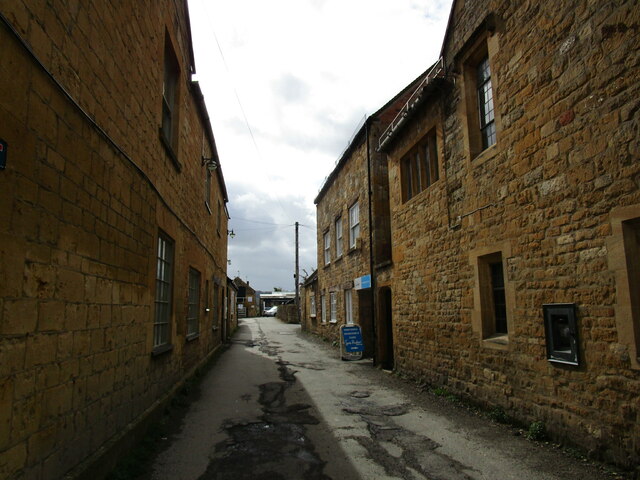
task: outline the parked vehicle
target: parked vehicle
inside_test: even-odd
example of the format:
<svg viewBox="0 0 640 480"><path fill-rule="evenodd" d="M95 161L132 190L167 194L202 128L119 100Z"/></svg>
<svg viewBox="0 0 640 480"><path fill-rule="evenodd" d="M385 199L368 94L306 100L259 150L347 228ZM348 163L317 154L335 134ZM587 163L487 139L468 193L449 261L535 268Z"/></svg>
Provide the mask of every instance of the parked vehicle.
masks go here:
<svg viewBox="0 0 640 480"><path fill-rule="evenodd" d="M264 310L264 316L276 316L276 315L278 308L277 306L273 306L268 308Z"/></svg>

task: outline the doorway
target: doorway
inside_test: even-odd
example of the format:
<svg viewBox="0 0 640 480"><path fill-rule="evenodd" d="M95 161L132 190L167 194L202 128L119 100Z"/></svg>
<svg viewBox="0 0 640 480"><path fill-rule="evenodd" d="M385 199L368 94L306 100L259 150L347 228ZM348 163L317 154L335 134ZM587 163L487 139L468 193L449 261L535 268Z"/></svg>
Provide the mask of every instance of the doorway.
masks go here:
<svg viewBox="0 0 640 480"><path fill-rule="evenodd" d="M392 310L392 294L391 289L387 287L380 288L378 299L379 325L378 334L379 332L378 341L379 355L378 362L383 369L389 370L393 370L394 366L394 346L393 333Z"/></svg>

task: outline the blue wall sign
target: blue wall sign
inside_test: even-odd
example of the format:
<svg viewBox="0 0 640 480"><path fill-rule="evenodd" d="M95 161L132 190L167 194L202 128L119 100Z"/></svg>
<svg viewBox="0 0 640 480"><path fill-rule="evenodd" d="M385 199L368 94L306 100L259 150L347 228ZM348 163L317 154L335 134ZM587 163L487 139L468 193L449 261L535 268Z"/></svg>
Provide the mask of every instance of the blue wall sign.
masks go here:
<svg viewBox="0 0 640 480"><path fill-rule="evenodd" d="M364 275L364 276L354 279L354 289L358 290L371 288L371 275Z"/></svg>
<svg viewBox="0 0 640 480"><path fill-rule="evenodd" d="M4 140L0 139L0 169L5 169L6 165L7 149L7 144Z"/></svg>

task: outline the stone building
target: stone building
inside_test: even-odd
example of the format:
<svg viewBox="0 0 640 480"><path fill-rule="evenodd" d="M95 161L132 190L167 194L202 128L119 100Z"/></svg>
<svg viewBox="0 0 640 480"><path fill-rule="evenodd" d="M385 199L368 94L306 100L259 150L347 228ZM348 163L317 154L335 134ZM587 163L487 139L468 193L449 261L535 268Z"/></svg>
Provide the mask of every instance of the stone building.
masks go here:
<svg viewBox="0 0 640 480"><path fill-rule="evenodd" d="M376 151L380 132L395 116L419 83L420 78L415 80L374 114L367 118L356 133L322 187L314 202L317 207L317 243L318 258L317 279L309 293L309 301L315 305L316 316L305 320L309 329L330 340L338 341L340 325L354 323L361 325L365 346L365 355L373 356L376 351L376 335L372 312L374 297L371 286L372 272L376 271L376 277L382 285L389 282L388 274L391 257L387 168L384 155Z"/></svg>
<svg viewBox="0 0 640 480"><path fill-rule="evenodd" d="M315 270L301 283L300 294L300 321L302 330L307 331L315 332L317 328L318 312L316 300L320 296L317 287L317 270Z"/></svg>
<svg viewBox="0 0 640 480"><path fill-rule="evenodd" d="M552 438L588 449L592 455L630 466L640 464L640 163L639 158L640 12L635 1L589 2L470 1L455 0L442 47L441 69L434 70L379 141L388 158L393 268L391 294L393 360L397 371L504 412L522 422L544 421ZM327 230L329 221L319 216L319 228Z"/></svg>
<svg viewBox="0 0 640 480"><path fill-rule="evenodd" d="M236 298L237 306L237 313L238 317L255 317L260 314L259 307L259 299L256 290L251 287L249 281L243 281L240 277L236 277L233 281L237 288L237 294Z"/></svg>
<svg viewBox="0 0 640 480"><path fill-rule="evenodd" d="M109 471L112 459L129 444L187 377L206 361L220 344L226 285L227 229L227 193L205 104L198 84L191 79L195 69L186 1L119 2L36 2L0 0L0 138L5 161L0 175L0 478L50 479L83 475L99 478Z"/></svg>
<svg viewBox="0 0 640 480"><path fill-rule="evenodd" d="M228 341L238 326L237 305L237 299L238 289L237 287L231 278L227 277L227 291L225 323L225 330L223 333L223 337L224 341Z"/></svg>

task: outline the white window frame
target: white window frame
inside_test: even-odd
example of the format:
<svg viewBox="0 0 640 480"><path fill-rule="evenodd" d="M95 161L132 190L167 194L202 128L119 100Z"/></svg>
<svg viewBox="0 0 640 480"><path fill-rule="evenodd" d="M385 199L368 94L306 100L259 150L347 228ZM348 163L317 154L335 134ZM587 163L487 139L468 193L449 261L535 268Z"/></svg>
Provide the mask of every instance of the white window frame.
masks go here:
<svg viewBox="0 0 640 480"><path fill-rule="evenodd" d="M326 323L327 319L326 310L326 297L323 293L321 296L321 319L322 323Z"/></svg>
<svg viewBox="0 0 640 480"><path fill-rule="evenodd" d="M344 292L345 316L345 324L354 324L353 318L352 289L345 289Z"/></svg>
<svg viewBox="0 0 640 480"><path fill-rule="evenodd" d="M336 323L337 321L337 292L333 291L335 292L330 292L330 323Z"/></svg>
<svg viewBox="0 0 640 480"><path fill-rule="evenodd" d="M324 253L324 264L329 266L330 262L330 249L331 239L329 231L328 230L324 233L323 237Z"/></svg>
<svg viewBox="0 0 640 480"><path fill-rule="evenodd" d="M359 220L359 203L355 202L349 209L349 247L352 249L356 247L356 240L359 236L360 231Z"/></svg>
<svg viewBox="0 0 640 480"><path fill-rule="evenodd" d="M342 217L340 216L335 222L336 252L336 258L340 258L343 253L342 249L343 241Z"/></svg>
<svg viewBox="0 0 640 480"><path fill-rule="evenodd" d="M200 295L201 273L197 270L190 267L188 277L188 297L187 320L187 338L193 338L199 334Z"/></svg>
<svg viewBox="0 0 640 480"><path fill-rule="evenodd" d="M155 309L153 335L153 349L169 345L171 334L172 299L173 277L173 270L175 243L171 237L160 231L158 237L155 304Z"/></svg>

